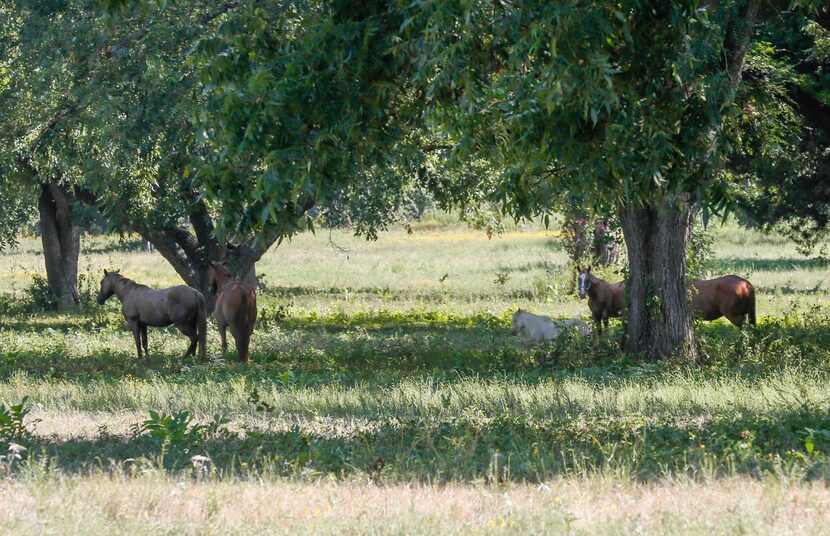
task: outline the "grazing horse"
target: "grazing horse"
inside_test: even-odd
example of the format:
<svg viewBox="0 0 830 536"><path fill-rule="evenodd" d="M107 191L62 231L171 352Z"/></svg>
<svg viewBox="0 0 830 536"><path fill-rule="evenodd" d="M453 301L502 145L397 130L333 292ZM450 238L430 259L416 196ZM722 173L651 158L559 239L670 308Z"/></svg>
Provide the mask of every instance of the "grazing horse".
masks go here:
<svg viewBox="0 0 830 536"><path fill-rule="evenodd" d="M97 303L103 305L114 293L122 304L122 312L134 336L138 358L142 359L142 346L146 358L148 351L147 326L162 327L173 324L184 334L190 338L191 343L184 357L195 354L198 342L200 359L206 362L206 304L203 294L192 287L181 285L161 290L157 290L137 283L117 273L105 270Z"/></svg>
<svg viewBox="0 0 830 536"><path fill-rule="evenodd" d="M253 286L237 280L230 280L230 275L226 267L220 263L211 263L211 280L210 285L211 291L218 294L214 314L220 332L223 357L227 350L226 331L229 327L234 338L240 361L244 363L249 363L249 345L257 315L256 300L256 292Z"/></svg>
<svg viewBox="0 0 830 536"><path fill-rule="evenodd" d="M741 330L747 318L750 324L756 325L755 294L753 285L745 279L734 275L729 275L709 280L698 280L691 283L691 298L692 310L696 316L707 321L714 320L724 316Z"/></svg>
<svg viewBox="0 0 830 536"><path fill-rule="evenodd" d="M519 309L513 314L511 328L511 334L515 336L524 330L533 345L538 346L544 341L558 338L561 333L568 329L572 329L581 335L590 335L590 328L587 323L579 319L554 320L546 316L538 315Z"/></svg>
<svg viewBox="0 0 830 536"><path fill-rule="evenodd" d="M591 266L580 270L578 277L578 291L580 299L588 297L588 305L598 333L602 334L602 323L607 330L609 317L617 317L621 316L624 304L624 281L611 284L594 276L591 272Z"/></svg>

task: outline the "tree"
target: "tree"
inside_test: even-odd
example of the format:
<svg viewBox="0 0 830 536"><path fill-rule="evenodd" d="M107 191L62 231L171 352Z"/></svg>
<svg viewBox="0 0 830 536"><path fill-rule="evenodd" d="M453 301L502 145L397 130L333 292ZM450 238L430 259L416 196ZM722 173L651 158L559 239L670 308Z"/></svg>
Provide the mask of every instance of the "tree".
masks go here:
<svg viewBox="0 0 830 536"><path fill-rule="evenodd" d="M0 88L3 175L19 189L37 193L48 281L64 309L74 305L80 231L73 216L73 206L83 203L99 208L116 228L137 232L156 246L187 283L207 293L209 262L224 259L231 270L253 278L254 264L285 230L276 224L257 237L250 234L234 234L221 241L214 235L216 213L201 191L192 187L190 172L199 158L191 115L200 104L200 89L196 75L186 60L195 41L212 31L218 21L238 3L194 2L163 9L156 5L137 5L101 26L95 1L13 2L3 5L1 73L28 73L6 78Z"/></svg>
<svg viewBox="0 0 830 536"><path fill-rule="evenodd" d="M243 151L252 132L247 129L245 99L256 96L263 83L273 82L275 73L257 72L255 79L217 99L218 86L193 68L189 58L195 42L202 51L211 46L218 23L227 20L226 29L256 12L256 3L228 2L123 2L114 7L104 26L96 16L97 1L63 0L34 3L13 2L3 7L11 22L3 31L7 70L23 73L26 66L36 65L33 76L16 78L3 94L3 146L9 150L9 167L25 186L67 196L65 206L78 202L98 207L116 229L136 232L153 244L187 283L207 293L210 261L224 260L229 269L249 280L255 278L254 264L272 244L314 225L309 210L319 203L344 203L355 214L357 231L372 237L392 219L418 175L412 162L385 160L382 166L367 165L368 157L357 166L350 166L352 157L313 161L314 173L325 172L326 182L309 187L302 181L312 162L298 162L289 150L279 156L289 161L293 183L263 172L263 160L227 157L210 151L217 146L216 131L206 126L205 117L214 114L214 106L226 113L226 140L237 139ZM285 16L296 6L313 13L313 4L286 2L277 6L286 12L276 19L289 26L294 23ZM69 266L77 266L76 248L53 248ZM413 144L419 133L401 131L398 139ZM302 132L308 125L289 123L283 133ZM309 52L324 60L326 43L317 43L318 49ZM337 139L321 137L314 142L320 147L330 146ZM362 136L359 123L351 123L351 136ZM294 93L291 106L303 106L306 102ZM61 212L68 230L71 211ZM250 192L251 203L236 203ZM42 207L65 205L54 199ZM255 200L266 192L268 205ZM308 112L327 113L324 105ZM38 113L34 122L28 114L32 108ZM393 94L393 87L385 87L384 95Z"/></svg>

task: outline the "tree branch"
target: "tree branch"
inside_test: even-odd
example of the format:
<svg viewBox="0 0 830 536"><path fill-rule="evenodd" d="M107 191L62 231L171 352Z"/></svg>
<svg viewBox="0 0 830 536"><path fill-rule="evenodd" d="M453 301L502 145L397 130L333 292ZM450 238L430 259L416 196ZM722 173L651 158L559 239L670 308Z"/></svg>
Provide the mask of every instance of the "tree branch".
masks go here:
<svg viewBox="0 0 830 536"><path fill-rule="evenodd" d="M230 1L223 4L216 10L213 12L205 15L200 19L200 23L204 25L211 22L220 16L228 12L237 8L241 5L239 1Z"/></svg>
<svg viewBox="0 0 830 536"><path fill-rule="evenodd" d="M761 3L761 0L748 0L741 10L739 15L732 22L727 30L727 36L724 43L725 59L728 74L731 80L732 88L736 88L739 83L744 66L746 56L754 29Z"/></svg>

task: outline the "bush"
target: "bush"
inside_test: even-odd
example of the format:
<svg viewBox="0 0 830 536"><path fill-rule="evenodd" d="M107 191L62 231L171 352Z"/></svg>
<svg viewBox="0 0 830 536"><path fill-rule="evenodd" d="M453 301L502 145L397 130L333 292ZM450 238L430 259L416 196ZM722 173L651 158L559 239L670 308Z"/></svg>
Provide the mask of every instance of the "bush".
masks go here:
<svg viewBox="0 0 830 536"><path fill-rule="evenodd" d="M41 312L57 310L59 302L57 297L49 285L46 276L39 273L31 273L32 282L28 287L24 289L24 301L28 309Z"/></svg>
<svg viewBox="0 0 830 536"><path fill-rule="evenodd" d="M40 273L31 273L32 283L24 289L23 305L26 310L36 312L56 311L59 307L59 301L57 296L49 285L47 277ZM90 272L79 274L77 280L78 308L85 311L91 309L97 305L97 291L95 279ZM3 305L0 301L0 312L3 312Z"/></svg>

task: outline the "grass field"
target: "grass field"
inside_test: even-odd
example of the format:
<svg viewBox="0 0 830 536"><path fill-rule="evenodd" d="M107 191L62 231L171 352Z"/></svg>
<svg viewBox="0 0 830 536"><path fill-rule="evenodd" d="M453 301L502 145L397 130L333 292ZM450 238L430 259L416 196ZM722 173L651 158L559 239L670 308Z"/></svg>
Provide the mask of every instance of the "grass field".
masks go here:
<svg viewBox="0 0 830 536"><path fill-rule="evenodd" d="M150 331L150 363L139 363L115 301L71 316L37 312L29 288L42 264L38 241L27 239L0 259L0 447L13 442L27 449L0 461L0 492L5 499L0 531L19 533L226 533L230 532L491 533L823 533L830 522L830 262L800 256L786 240L726 226L713 229L715 258L706 265L712 274L735 273L749 278L759 291L759 325L742 335L723 321L698 326L703 366L645 363L617 352L617 328L604 340L564 341L549 348L555 364L539 368L524 341L509 336L509 313L517 306L558 317L587 316L587 306L572 295L571 276L558 233L533 227L513 228L489 241L482 232L432 221L367 242L339 231L300 236L270 252L257 267L264 283L251 367L218 360L218 334L209 332L210 365L181 359L186 339L166 329ZM101 269L109 266L153 287L180 283L162 258L107 238L85 238L81 264L86 292L96 292Z"/></svg>

